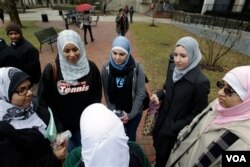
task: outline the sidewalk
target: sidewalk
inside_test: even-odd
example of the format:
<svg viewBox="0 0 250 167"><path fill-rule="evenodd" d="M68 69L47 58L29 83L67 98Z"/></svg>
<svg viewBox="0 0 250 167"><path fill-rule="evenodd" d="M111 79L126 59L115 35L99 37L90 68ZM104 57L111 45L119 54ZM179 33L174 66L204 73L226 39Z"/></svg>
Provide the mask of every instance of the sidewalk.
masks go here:
<svg viewBox="0 0 250 167"><path fill-rule="evenodd" d="M43 14L47 14L48 16L48 20L51 21L57 21L62 20L62 16L59 15L59 11L57 10L53 10L49 8L39 8L35 9L27 9L25 13L19 13L19 16L21 20L27 20L42 21L41 15ZM152 18L143 14L135 13L133 19L134 22L152 22ZM100 21L114 22L116 16L114 15L100 15ZM171 21L170 19L158 18L156 20L155 18L155 23L170 23ZM10 20L9 15L5 13L4 15L6 21Z"/></svg>
<svg viewBox="0 0 250 167"><path fill-rule="evenodd" d="M115 29L115 16L100 16L100 20L95 27L92 27L92 32L95 40L92 44L90 41L90 36L87 37L88 41L88 45L85 46L87 57L91 60L95 62L100 70L101 70L103 63L109 60L109 56L111 47L112 40L117 36ZM42 22L41 15L44 10L35 9L39 11L37 12L28 10L27 13L21 14L20 15L21 20L37 20L36 25L42 28L53 26L57 29L65 29L65 24L58 12L59 11L51 11L49 10L45 12L49 14L48 15L49 22ZM153 163L155 156L155 152L152 146L152 136L142 136L142 130L143 126L146 112L144 112L142 119L137 131L137 141L142 147L148 157L150 162ZM49 45L43 44L42 48L42 52L40 54L40 59L42 70L47 63L54 61L57 52L56 43L53 44L54 50L53 54ZM140 61L140 55L138 55L138 50L134 42L132 33L129 31L125 36L130 40L132 47L132 54L136 60ZM136 15L134 19L135 25L137 21L147 21L147 22L151 21L151 17ZM83 30L81 30L75 25L69 25L69 29L72 29L76 31L83 37ZM6 15L6 19L8 22L8 18Z"/></svg>

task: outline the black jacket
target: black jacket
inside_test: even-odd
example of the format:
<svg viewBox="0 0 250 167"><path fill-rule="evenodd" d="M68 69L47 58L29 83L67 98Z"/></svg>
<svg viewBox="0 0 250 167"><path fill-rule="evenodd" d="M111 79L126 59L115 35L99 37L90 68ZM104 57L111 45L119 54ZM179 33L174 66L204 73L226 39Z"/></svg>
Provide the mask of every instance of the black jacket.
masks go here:
<svg viewBox="0 0 250 167"><path fill-rule="evenodd" d="M166 153L166 151L171 151L173 145L180 130L185 126L190 123L192 119L204 109L208 104L208 95L210 91L210 83L206 76L202 72L198 66L186 73L180 80L173 84L172 76L173 72L172 70L170 76L166 81L164 86L164 90L157 92L157 95L162 102L161 106L159 110L158 116L154 130L153 134L154 140L154 145L158 154L164 156ZM171 143L169 148L168 143L169 142Z"/></svg>
<svg viewBox="0 0 250 167"><path fill-rule="evenodd" d="M20 68L20 66L19 62L20 62L18 54L15 50L7 45L4 39L0 38L0 68L3 67L9 67L9 66L13 67Z"/></svg>
<svg viewBox="0 0 250 167"><path fill-rule="evenodd" d="M20 59L21 66L20 69L28 74L31 78L33 83L38 83L41 77L41 67L39 57L39 51L29 42L26 39L22 38L24 39L20 39L16 44L12 43L11 46L13 48L18 52Z"/></svg>
<svg viewBox="0 0 250 167"><path fill-rule="evenodd" d="M8 123L4 121L0 121L0 155L1 159L0 164L1 167L55 167L61 167L61 161L57 159L52 150L50 146L50 142L43 136L37 128L33 128L21 129L18 130L16 129ZM35 104L35 110L39 117L48 125L49 119L49 114L48 110L39 104L39 108Z"/></svg>

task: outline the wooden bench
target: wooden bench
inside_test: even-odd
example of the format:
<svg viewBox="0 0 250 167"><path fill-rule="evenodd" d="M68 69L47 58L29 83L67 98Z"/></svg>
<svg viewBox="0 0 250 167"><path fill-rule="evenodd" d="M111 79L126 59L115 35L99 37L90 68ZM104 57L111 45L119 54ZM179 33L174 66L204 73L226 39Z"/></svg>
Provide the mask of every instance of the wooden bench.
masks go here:
<svg viewBox="0 0 250 167"><path fill-rule="evenodd" d="M97 26L97 22L99 21L99 15L95 16L90 16L92 17L91 26Z"/></svg>
<svg viewBox="0 0 250 167"><path fill-rule="evenodd" d="M53 27L48 27L50 28L46 28L36 32L34 34L38 40L40 44L40 51L41 53L42 44L46 43L50 45L51 47L52 53L53 51L54 53L52 44L57 41L57 39L58 35L56 31Z"/></svg>

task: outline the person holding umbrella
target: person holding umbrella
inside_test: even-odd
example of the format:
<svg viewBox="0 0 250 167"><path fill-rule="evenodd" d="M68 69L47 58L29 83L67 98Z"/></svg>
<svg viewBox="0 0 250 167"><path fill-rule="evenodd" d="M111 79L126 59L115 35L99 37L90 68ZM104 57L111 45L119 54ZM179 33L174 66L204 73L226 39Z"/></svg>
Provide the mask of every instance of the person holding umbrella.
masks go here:
<svg viewBox="0 0 250 167"><path fill-rule="evenodd" d="M92 17L90 15L90 10L93 9L93 6L87 3L82 4L78 5L75 8L77 12L81 12L83 13L82 20L80 27L80 28L84 30L84 41L86 46L88 44L87 39L87 31L88 29L91 38L91 42L95 41L94 40L92 33L91 25L92 19Z"/></svg>
<svg viewBox="0 0 250 167"><path fill-rule="evenodd" d="M75 8L76 11L79 12L89 11L89 10L93 9L93 6L91 4L85 3L83 4L77 5Z"/></svg>

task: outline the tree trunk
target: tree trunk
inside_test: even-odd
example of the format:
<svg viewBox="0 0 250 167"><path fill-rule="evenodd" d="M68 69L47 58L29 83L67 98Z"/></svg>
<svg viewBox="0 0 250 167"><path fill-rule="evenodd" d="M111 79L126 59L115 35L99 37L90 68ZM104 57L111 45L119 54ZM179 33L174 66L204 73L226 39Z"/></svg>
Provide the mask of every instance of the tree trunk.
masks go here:
<svg viewBox="0 0 250 167"><path fill-rule="evenodd" d="M6 8L7 6L7 11L10 17L10 21L14 22L18 24L22 27L22 23L21 23L17 9L17 7L15 1L16 0L5 0Z"/></svg>
<svg viewBox="0 0 250 167"><path fill-rule="evenodd" d="M23 0L21 0L21 7L25 8L23 7L25 7Z"/></svg>

